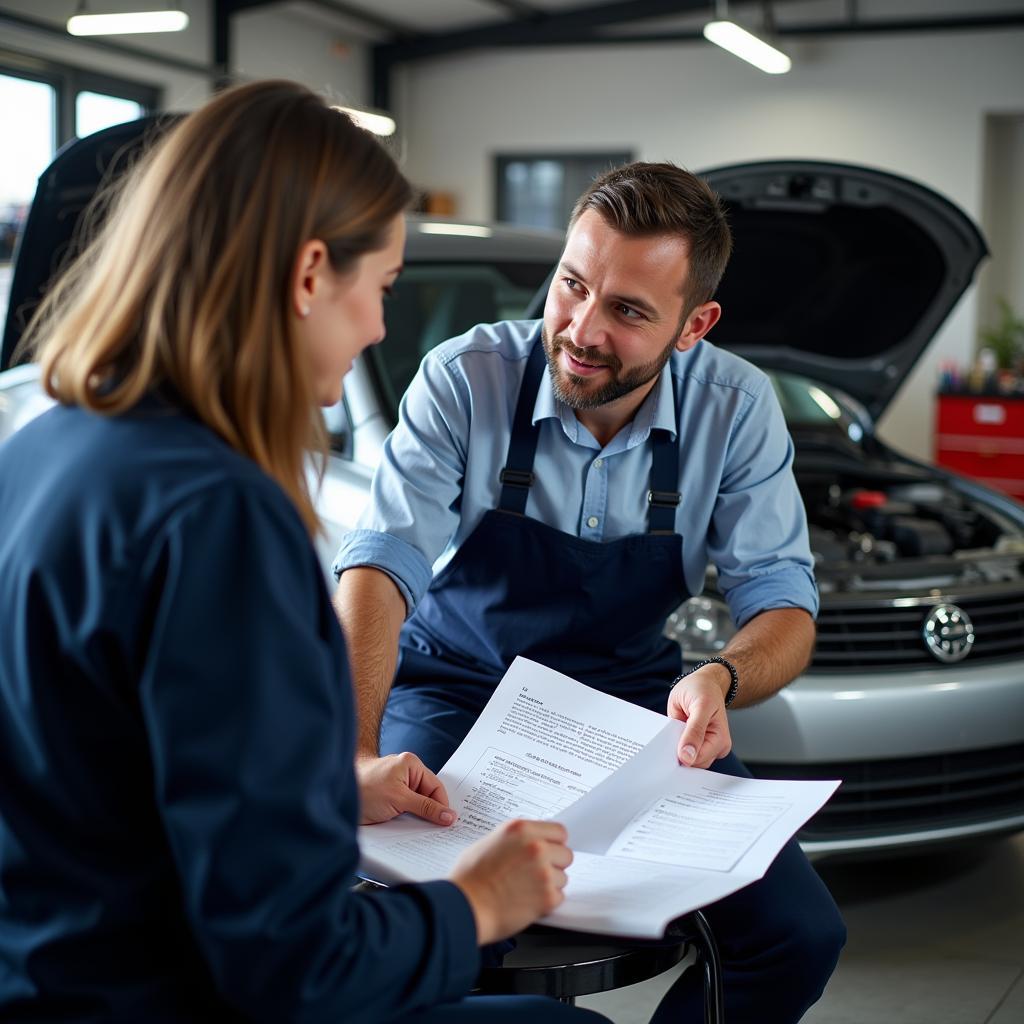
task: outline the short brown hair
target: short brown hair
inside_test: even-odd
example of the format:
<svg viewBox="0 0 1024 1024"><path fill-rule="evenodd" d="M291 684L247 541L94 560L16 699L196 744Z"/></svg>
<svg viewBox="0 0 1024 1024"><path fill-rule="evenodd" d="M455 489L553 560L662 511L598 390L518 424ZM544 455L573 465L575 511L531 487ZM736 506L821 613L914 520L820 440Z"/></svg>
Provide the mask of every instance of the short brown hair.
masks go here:
<svg viewBox="0 0 1024 1024"><path fill-rule="evenodd" d="M690 172L671 163L635 162L609 170L596 179L575 204L570 221L570 229L585 210L595 210L614 229L628 236L681 235L689 243L689 275L681 285L685 313L714 296L732 251L732 238L722 201L706 182Z"/></svg>
<svg viewBox="0 0 1024 1024"><path fill-rule="evenodd" d="M325 432L305 352L290 330L289 297L294 263L305 240L322 239L337 274L350 270L362 254L385 246L389 227L410 202L412 191L390 156L375 138L306 87L287 81L263 81L226 90L177 124L126 177L103 229L48 294L29 328L27 343L36 349L46 390L59 401L106 414L123 413L153 389L170 396L275 479L292 499L312 534L319 527L304 471L308 452L326 453Z"/></svg>

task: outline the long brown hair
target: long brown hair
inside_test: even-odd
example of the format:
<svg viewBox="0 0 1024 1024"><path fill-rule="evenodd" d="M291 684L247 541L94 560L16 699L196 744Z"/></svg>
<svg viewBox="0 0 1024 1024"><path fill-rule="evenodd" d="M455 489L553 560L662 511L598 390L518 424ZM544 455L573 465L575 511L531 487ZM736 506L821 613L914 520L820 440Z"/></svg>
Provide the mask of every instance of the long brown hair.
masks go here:
<svg viewBox="0 0 1024 1024"><path fill-rule="evenodd" d="M289 297L298 250L307 239L323 240L336 273L349 271L361 255L386 245L386 229L409 204L412 190L385 149L369 134L306 88L287 81L263 81L229 89L178 123L126 178L102 228L48 294L29 327L27 342L35 348L46 390L59 401L107 414L123 413L153 389L169 395L277 480L293 500L312 534L319 528L304 470L307 453L325 453L324 423L315 399L306 356L292 336Z"/></svg>

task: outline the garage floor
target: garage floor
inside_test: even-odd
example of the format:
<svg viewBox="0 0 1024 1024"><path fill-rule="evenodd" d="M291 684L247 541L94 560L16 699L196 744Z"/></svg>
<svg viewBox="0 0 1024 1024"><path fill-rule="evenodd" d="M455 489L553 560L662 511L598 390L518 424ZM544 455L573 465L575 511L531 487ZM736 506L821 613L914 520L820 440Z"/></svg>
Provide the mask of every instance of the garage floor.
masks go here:
<svg viewBox="0 0 1024 1024"><path fill-rule="evenodd" d="M819 863L817 867L839 903L848 926L849 940L835 975L820 1002L803 1018L807 1024L1015 1024L1024 1021L1024 833L1013 838L927 856L858 864ZM676 975L671 972L650 982L579 1000L580 1005L599 1010L618 1024L646 1023L660 996Z"/></svg>

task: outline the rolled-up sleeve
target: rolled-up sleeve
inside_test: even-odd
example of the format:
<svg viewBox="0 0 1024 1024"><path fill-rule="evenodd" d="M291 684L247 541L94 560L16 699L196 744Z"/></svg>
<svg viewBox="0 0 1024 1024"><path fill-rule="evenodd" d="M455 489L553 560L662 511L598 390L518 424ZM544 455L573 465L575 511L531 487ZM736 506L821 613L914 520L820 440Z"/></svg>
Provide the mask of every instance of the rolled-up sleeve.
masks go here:
<svg viewBox="0 0 1024 1024"><path fill-rule="evenodd" d="M813 560L809 548L805 510L792 470L794 448L774 391L766 380L760 390L752 395L745 412L738 417L729 438L724 471L708 534L709 554L718 571L718 584L739 627L764 610L789 607L803 608L816 617L819 597L813 574Z"/></svg>
<svg viewBox="0 0 1024 1024"><path fill-rule="evenodd" d="M370 500L354 531L345 537L332 566L336 580L346 569L369 565L387 572L401 589L410 614L430 584L432 567L456 532L460 518L459 507L465 471L471 397L468 386L457 368L437 352L428 353L401 403L398 424L387 439L373 481Z"/></svg>

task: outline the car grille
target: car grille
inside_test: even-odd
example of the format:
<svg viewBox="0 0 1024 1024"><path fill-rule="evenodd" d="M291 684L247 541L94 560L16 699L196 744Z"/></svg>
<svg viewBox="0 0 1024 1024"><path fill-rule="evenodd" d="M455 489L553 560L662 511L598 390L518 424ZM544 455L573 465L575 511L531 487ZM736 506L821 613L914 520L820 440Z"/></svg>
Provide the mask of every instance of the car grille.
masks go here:
<svg viewBox="0 0 1024 1024"><path fill-rule="evenodd" d="M804 841L876 837L981 823L1024 813L1024 744L992 749L894 760L822 763L813 765L747 764L756 777L772 779L842 779L841 786L826 805L797 836Z"/></svg>
<svg viewBox="0 0 1024 1024"><path fill-rule="evenodd" d="M1016 591L1010 594L988 593L983 597L933 597L909 600L904 604L879 600L868 603L832 606L823 603L817 622L817 643L813 663L815 670L842 672L887 667L897 669L921 666L936 668L942 665L925 646L922 631L925 620L932 608L941 603L953 603L967 613L975 628L975 641L965 663L970 665L1024 655L1024 593Z"/></svg>

